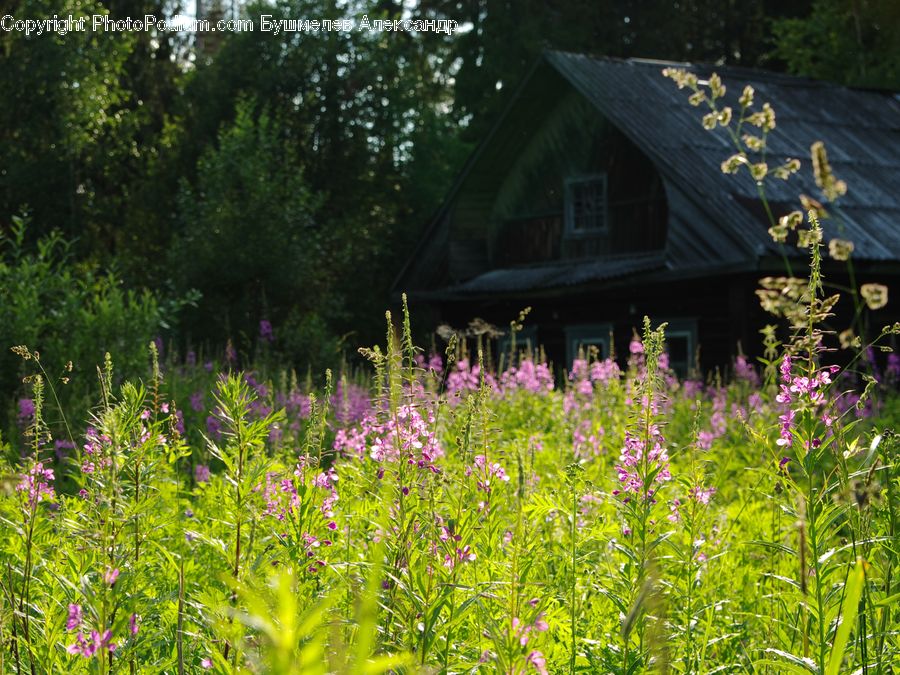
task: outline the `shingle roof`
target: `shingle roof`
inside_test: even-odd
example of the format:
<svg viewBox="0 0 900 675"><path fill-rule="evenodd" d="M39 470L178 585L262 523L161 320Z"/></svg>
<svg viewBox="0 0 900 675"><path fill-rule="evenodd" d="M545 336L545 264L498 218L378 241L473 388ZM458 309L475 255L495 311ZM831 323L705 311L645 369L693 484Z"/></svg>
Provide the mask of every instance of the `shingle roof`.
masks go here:
<svg viewBox="0 0 900 675"><path fill-rule="evenodd" d="M767 180L767 199L791 209L799 208L798 193L819 198L808 159L811 143L824 140L834 173L849 184L848 192L831 211L835 217L823 223L826 237L839 236L854 241L856 259L900 260L900 102L893 93L854 89L813 80L740 68L670 64L641 60L618 60L551 51L544 58L586 98L652 159L663 174L683 191L701 201L718 230L710 232L709 223L670 222L669 263L676 268L697 263L697 245L709 237L719 238L718 252L740 257L747 247L757 255L779 255L779 250L753 210L759 204L756 183L744 172L734 177L721 174L720 163L734 151L724 130L706 131L699 122L703 111L688 104L688 93L660 74L665 65L683 66L705 80L715 70L728 87L725 103L738 110L737 98L746 83L755 88L757 105L768 101L776 111L777 126L768 139L770 164L792 156L804 162L800 173L787 181Z"/></svg>
<svg viewBox="0 0 900 675"><path fill-rule="evenodd" d="M650 253L582 260L574 260L536 265L491 270L461 284L446 289L448 295L459 295L513 292L570 286L618 278L637 272L643 272L662 268L665 264L664 255L661 251Z"/></svg>
<svg viewBox="0 0 900 675"><path fill-rule="evenodd" d="M664 256L633 256L619 260L566 261L488 271L436 293L453 296L522 291L602 281L662 268L678 275L704 274L734 267L753 268L761 258L780 258L783 249L770 238L755 183L744 171L735 176L722 174L720 165L734 150L724 130L706 131L699 122L704 110L689 105L688 94L662 75L664 66L679 66L696 73L702 81L717 71L728 88L724 103L738 109L737 98L746 83L755 88L756 109L767 101L776 111L777 126L769 136L767 161L773 166L789 157L801 159L802 170L788 181L766 180L766 193L776 213L799 209L799 193L820 199L809 161L811 143L824 140L834 173L849 184L848 194L829 207L833 217L823 222L826 240L837 236L855 243L854 259L900 262L900 94L851 88L814 80L742 68L697 65L633 59L622 60L547 50L518 91L548 68L559 75L651 159L668 185L669 217ZM410 290L406 281L413 268L441 269L434 254L448 246L448 215L458 191L474 166L491 158L494 134L507 118L501 117L488 139L475 152L393 288ZM805 251L785 245L785 254L805 257ZM523 104L515 95L506 112Z"/></svg>

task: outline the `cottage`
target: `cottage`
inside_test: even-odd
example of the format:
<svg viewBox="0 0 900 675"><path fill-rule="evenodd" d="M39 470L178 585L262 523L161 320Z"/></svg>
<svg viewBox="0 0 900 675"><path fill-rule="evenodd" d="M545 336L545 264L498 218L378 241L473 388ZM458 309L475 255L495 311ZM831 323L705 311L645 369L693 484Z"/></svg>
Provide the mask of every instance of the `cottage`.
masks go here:
<svg viewBox="0 0 900 675"><path fill-rule="evenodd" d="M811 143L824 140L834 172L850 186L824 223L825 237L849 239L856 245L853 260L857 278L895 285L900 267L900 100L892 93L853 89L816 81L748 69L600 58L549 50L535 63L486 138L470 158L394 285L395 295L406 291L413 306L431 306L439 319L458 326L477 316L504 327L525 305L533 308L525 335L544 346L557 364L569 363L580 347L592 344L603 354L622 351L644 315L669 323L668 346L673 365L683 373L695 365L705 370L728 362L740 345L750 355L759 352L759 328L773 320L760 307L755 293L760 277L785 274L785 259L802 276L806 262L805 250L773 242L756 184L748 175L723 175L720 165L735 150L724 130L706 131L700 124L701 114L661 71L666 65L680 65L705 78L715 69L729 87L725 102L738 108L737 98L746 83L755 88L757 101L768 101L777 113L777 126L768 138L770 162L799 157L803 169L788 181L767 181L766 194L776 216L798 209L801 192L820 199L808 160ZM846 284L846 265L828 262L825 269L827 281ZM880 325L900 318L890 305L876 317Z"/></svg>

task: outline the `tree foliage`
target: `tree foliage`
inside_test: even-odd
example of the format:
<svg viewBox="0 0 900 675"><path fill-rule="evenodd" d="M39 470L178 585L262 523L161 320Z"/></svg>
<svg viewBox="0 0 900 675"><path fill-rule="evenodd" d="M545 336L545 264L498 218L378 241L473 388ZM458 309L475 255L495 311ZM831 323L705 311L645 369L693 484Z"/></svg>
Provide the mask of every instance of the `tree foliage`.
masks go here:
<svg viewBox="0 0 900 675"><path fill-rule="evenodd" d="M898 86L897 3L884 0L721 3L717 0L635 0L540 2L533 0L274 0L231 7L238 16L285 18L453 19L460 24L457 34L353 31L217 33L192 42L186 33L78 32L29 36L13 31L0 32L0 82L7 104L0 107L0 225L7 229L15 215L28 214L30 244L56 230L73 243L72 257L118 273L132 289L150 288L175 297L198 287L203 293L199 314L178 336L193 343L255 335L260 318L272 320L285 353L298 360L335 358L340 336L355 331L354 341L371 342L381 331L371 307L385 305L390 282L473 147L482 139L541 50L553 48L623 57L646 57L774 67L854 84ZM165 0L20 0L13 11L17 17L166 15L194 8ZM207 15L230 16L228 2L203 3Z"/></svg>
<svg viewBox="0 0 900 675"><path fill-rule="evenodd" d="M809 15L803 18L785 19L775 22L773 28L776 55L785 61L791 72L815 78L835 81L850 85L900 89L900 33L897 29L900 24L900 4L892 0L856 0L849 2L834 0L816 0Z"/></svg>

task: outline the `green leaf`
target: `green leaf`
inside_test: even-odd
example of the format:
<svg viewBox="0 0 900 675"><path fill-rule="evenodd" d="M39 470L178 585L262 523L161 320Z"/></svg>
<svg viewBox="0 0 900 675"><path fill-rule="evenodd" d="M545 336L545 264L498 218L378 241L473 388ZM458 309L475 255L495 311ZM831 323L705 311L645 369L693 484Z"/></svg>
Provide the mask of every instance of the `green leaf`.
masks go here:
<svg viewBox="0 0 900 675"><path fill-rule="evenodd" d="M855 566L848 578L845 588L844 598L841 606L840 621L836 634L830 658L826 668L826 675L837 675L844 657L844 652L852 629L857 617L859 603L865 580L865 563L862 558L858 558Z"/></svg>
<svg viewBox="0 0 900 675"><path fill-rule="evenodd" d="M803 672L818 673L818 668L812 659L795 655L785 651L773 648L768 648L764 651L769 654L773 654L783 659L795 667L790 670L793 672ZM766 663L771 663L777 667L783 669L787 664L777 661L766 661Z"/></svg>

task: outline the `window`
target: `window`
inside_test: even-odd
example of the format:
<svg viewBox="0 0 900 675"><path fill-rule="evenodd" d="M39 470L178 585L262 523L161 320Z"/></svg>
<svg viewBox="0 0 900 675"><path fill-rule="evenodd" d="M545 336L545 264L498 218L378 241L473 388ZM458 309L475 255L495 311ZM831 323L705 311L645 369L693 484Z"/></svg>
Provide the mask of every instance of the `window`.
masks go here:
<svg viewBox="0 0 900 675"><path fill-rule="evenodd" d="M696 322L692 320L685 320L677 319L669 321L665 334L665 348L669 358L669 367L680 377L687 377L694 368L697 348L697 335Z"/></svg>
<svg viewBox="0 0 900 675"><path fill-rule="evenodd" d="M607 219L607 177L605 173L591 176L570 179L566 181L565 209L566 233L573 236L597 234L606 231L608 226Z"/></svg>
<svg viewBox="0 0 900 675"><path fill-rule="evenodd" d="M534 325L525 327L521 330L516 332L516 358L524 351L536 351L539 346L537 340L537 329ZM498 351L494 356L494 360L497 365L505 368L509 363L511 355L510 351L511 345L511 337L508 329L503 336L498 339L497 347ZM500 360L502 357L502 365Z"/></svg>
<svg viewBox="0 0 900 675"><path fill-rule="evenodd" d="M570 326L565 329L567 354L566 367L570 367L580 350L584 350L585 356L592 347L596 348L598 359L606 359L610 354L611 324L587 324Z"/></svg>

